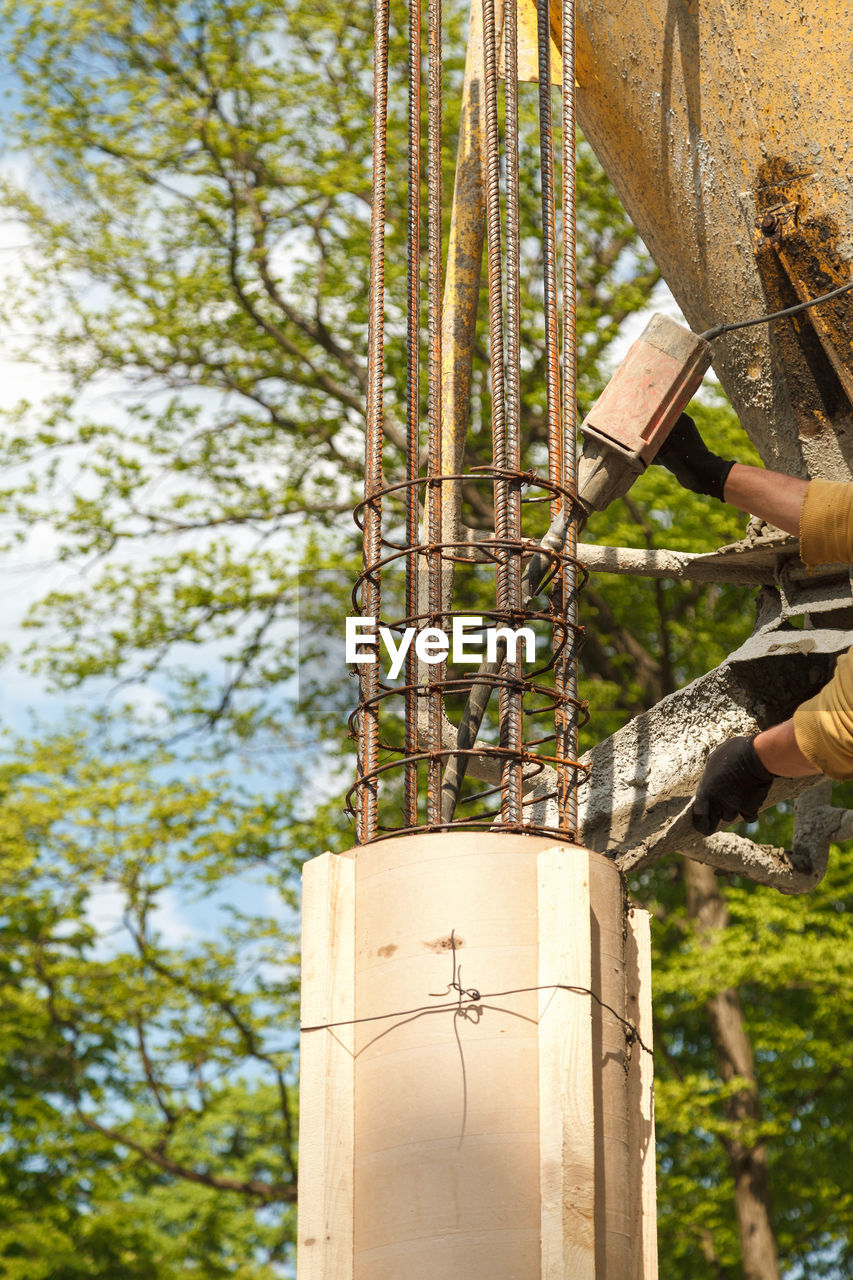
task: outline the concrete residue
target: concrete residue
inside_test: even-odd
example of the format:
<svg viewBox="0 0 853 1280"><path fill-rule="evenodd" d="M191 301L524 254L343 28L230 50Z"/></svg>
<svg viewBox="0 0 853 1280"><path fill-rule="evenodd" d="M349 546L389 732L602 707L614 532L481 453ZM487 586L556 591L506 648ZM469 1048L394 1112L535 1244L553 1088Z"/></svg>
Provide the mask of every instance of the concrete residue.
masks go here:
<svg viewBox="0 0 853 1280"><path fill-rule="evenodd" d="M438 954L451 950L454 948L459 949L465 945L464 939L455 935L442 936L432 941L424 941L423 945L426 949Z"/></svg>

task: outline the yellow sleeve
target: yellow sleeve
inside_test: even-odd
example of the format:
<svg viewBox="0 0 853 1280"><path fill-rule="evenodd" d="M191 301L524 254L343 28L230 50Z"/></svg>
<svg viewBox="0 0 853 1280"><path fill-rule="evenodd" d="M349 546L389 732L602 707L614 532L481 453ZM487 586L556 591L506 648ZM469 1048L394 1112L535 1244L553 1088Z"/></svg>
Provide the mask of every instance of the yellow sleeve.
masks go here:
<svg viewBox="0 0 853 1280"><path fill-rule="evenodd" d="M853 780L853 648L838 659L833 677L816 696L801 704L794 713L794 730L797 744L807 759L829 777L838 780Z"/></svg>
<svg viewBox="0 0 853 1280"><path fill-rule="evenodd" d="M800 521L800 555L808 567L824 564L849 563L853 560L853 483L814 479L808 484Z"/></svg>
<svg viewBox="0 0 853 1280"><path fill-rule="evenodd" d="M794 714L794 727L797 744L807 759L831 778L841 780L853 779L853 649L838 660L833 677L817 695L799 706ZM850 563L853 559L853 484L816 479L808 484L800 522L800 555L809 567L821 564Z"/></svg>

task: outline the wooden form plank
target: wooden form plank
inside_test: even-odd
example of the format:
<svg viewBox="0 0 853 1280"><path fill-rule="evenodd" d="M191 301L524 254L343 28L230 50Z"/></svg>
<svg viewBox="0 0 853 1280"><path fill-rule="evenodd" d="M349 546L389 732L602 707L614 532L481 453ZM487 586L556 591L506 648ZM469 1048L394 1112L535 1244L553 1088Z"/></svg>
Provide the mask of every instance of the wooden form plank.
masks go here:
<svg viewBox="0 0 853 1280"><path fill-rule="evenodd" d="M599 1280L631 1280L632 1250L630 1193L632 1156L629 1127L627 1073L630 1044L626 1034L625 1017L626 1000L625 947L627 905L624 882L612 862L598 855L590 854L591 949L592 987L599 1000L591 999L591 1012L595 1098L595 1204L596 1274Z"/></svg>
<svg viewBox="0 0 853 1280"><path fill-rule="evenodd" d="M354 1026L325 1027L330 1023L345 1023L355 1017L355 859L326 853L308 862L303 869L301 1026L325 1028L301 1033L298 1231L298 1280L353 1280L354 1057Z"/></svg>
<svg viewBox="0 0 853 1280"><path fill-rule="evenodd" d="M654 1107L653 1086L653 1059L642 1047L652 1048L651 952L649 912L633 907L629 912L626 952L627 1017L637 1029L641 1043L634 1041L628 1075L630 1134L632 1157L632 1215L633 1263L631 1280L658 1280Z"/></svg>
<svg viewBox="0 0 853 1280"><path fill-rule="evenodd" d="M590 1006L591 968L589 853L581 848L561 846L538 853L539 982L545 989L540 992L539 1019L540 1161L542 1280L595 1280L594 1197L595 1155L593 1067ZM552 988L556 983L583 989L582 993Z"/></svg>

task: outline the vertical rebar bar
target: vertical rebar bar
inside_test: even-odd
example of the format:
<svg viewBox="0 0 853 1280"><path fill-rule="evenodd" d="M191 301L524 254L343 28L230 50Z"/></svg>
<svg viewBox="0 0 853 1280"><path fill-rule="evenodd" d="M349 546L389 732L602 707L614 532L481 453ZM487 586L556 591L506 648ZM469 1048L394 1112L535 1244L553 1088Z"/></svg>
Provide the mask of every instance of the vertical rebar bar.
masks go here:
<svg viewBox="0 0 853 1280"><path fill-rule="evenodd" d="M490 352L490 373L492 404L492 460L497 472L493 487L497 549L496 602L501 623L506 624L510 601L509 563L512 558L508 548L508 513L507 450L504 366L503 293L500 192L500 147L497 94L497 64L495 0L483 0L484 91L486 157L486 199ZM520 819L520 768L508 760L502 768L502 820L517 823ZM508 706L507 693L502 685L500 692L499 723L501 746L508 745ZM511 786L510 775L515 775L516 786Z"/></svg>
<svg viewBox="0 0 853 1280"><path fill-rule="evenodd" d="M537 21L542 222L543 298L545 329L545 360L546 408L549 460L549 479L556 485L564 485L563 443L559 380L557 267L556 262L556 228L549 0L537 0ZM565 798L571 785L566 762L568 717L565 705L567 646L567 622L563 613L565 602L565 578L561 568L555 575L552 597L554 613L555 749L560 829L567 830ZM551 505L552 521L559 513L560 499L555 495Z"/></svg>
<svg viewBox="0 0 853 1280"><path fill-rule="evenodd" d="M486 157L486 212L488 259L488 289L492 410L493 462L496 467L506 470L502 261L500 193L500 152L497 101L497 61L495 19L495 0L483 0L484 89ZM500 540L506 538L506 480L498 476L495 481L495 536Z"/></svg>
<svg viewBox="0 0 853 1280"><path fill-rule="evenodd" d="M365 615L379 619L381 608L381 588L378 564L381 556L381 511L383 424L385 202L388 61L389 0L375 0L374 21L374 92L370 283L369 290L368 377L366 413L365 509L362 571L366 574L362 604ZM357 813L357 841L363 844L375 837L378 824L378 784L379 712L376 698L379 688L378 665L374 664L360 667L361 713L359 727L359 772L364 782L360 789Z"/></svg>
<svg viewBox="0 0 853 1280"><path fill-rule="evenodd" d="M521 472L520 299L519 139L518 94L518 27L517 0L506 0L504 21L505 43L506 237L507 271L506 328L506 465L510 471ZM503 744L516 753L523 742L523 705L521 691L510 686L504 694L501 718ZM505 805L504 822L522 822L522 765L511 758L505 764L503 774ZM521 486L512 480L506 490L506 527L508 540L516 544L521 537ZM515 616L522 606L522 563L520 554L512 553L507 562L507 586L508 604ZM522 672L519 658L506 667L511 682L517 680Z"/></svg>
<svg viewBox="0 0 853 1280"><path fill-rule="evenodd" d="M406 544L410 550L419 543L419 510L417 482L419 463L420 250L420 189L421 15L421 0L409 0L408 126L409 130L408 208L407 339L406 401L407 405L406 458ZM405 665L406 700L405 735L406 766L404 788L404 808L405 824L410 827L417 825L418 795L418 767L413 758L418 747L417 665L414 646L410 646ZM406 614L411 626L418 611L418 568L416 555L411 550L406 559Z"/></svg>
<svg viewBox="0 0 853 1280"><path fill-rule="evenodd" d="M442 572L442 486L442 412L441 389L442 359L442 76L442 0L429 0L428 13L428 313L429 339L428 412L429 432L428 540L430 544L428 575L428 607L430 627L441 626ZM429 665L428 728L430 756L428 768L427 800L428 822L438 824L441 820L441 759L443 701L440 687L441 665Z"/></svg>
<svg viewBox="0 0 853 1280"><path fill-rule="evenodd" d="M563 484L563 469L559 390L558 319L555 189L550 46L550 16L548 0L537 0L537 18L541 179L543 281L543 301L545 328L545 372L546 406L549 458L549 479L559 485ZM551 517L557 516L561 502L556 495L551 502Z"/></svg>
<svg viewBox="0 0 853 1280"><path fill-rule="evenodd" d="M565 487L574 495L577 483L577 296L575 126L575 0L562 0L562 190L561 194L563 241L562 270L563 329L562 357L562 426ZM573 503L567 527L566 547L569 563L565 570L565 605L570 651L566 654L565 691L570 700L564 734L564 750L568 759L576 761L578 750L577 680L577 640L578 636L577 573L574 567L578 536L578 508ZM558 780L558 806L561 827L577 832L577 771L571 779L566 771Z"/></svg>

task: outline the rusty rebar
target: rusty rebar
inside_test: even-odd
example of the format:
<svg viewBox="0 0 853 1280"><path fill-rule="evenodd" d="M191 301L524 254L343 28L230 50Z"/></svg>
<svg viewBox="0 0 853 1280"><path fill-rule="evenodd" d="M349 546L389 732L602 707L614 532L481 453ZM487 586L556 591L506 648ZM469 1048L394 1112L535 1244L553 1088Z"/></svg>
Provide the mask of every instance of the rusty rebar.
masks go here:
<svg viewBox="0 0 853 1280"><path fill-rule="evenodd" d="M550 41L550 0L537 0L537 37L538 51L540 158L542 220L543 304L545 332L545 375L549 468L549 478L559 486L564 486L564 465L559 371L556 218ZM566 681L566 634L556 625L553 637L555 658L554 679L557 692L564 693ZM564 704L560 701L555 709L558 758L565 755L568 721ZM561 764L557 768L560 823L561 830L567 828L565 796L569 785L567 769ZM558 614L562 614L566 603L564 570L558 567L553 589ZM551 513L552 521L559 515L559 507L552 505Z"/></svg>
<svg viewBox="0 0 853 1280"><path fill-rule="evenodd" d="M427 495L428 540L435 549L442 540L442 404L441 391L442 369L442 174L441 155L442 133L442 0L429 0L428 15L428 313L429 339L428 406L429 470L430 484ZM441 759L443 704L438 684L441 670L430 664L428 675L428 732L430 749L427 786L427 814L431 824L441 821ZM439 627L442 619L442 552L434 549L428 555L428 607L431 627Z"/></svg>
<svg viewBox="0 0 853 1280"><path fill-rule="evenodd" d="M577 297L575 125L575 0L562 0L562 228L563 232L562 281L563 288L562 401L563 485L573 493L577 489ZM578 537L578 507L574 504L568 514L566 544L568 563L563 571L566 618L571 639L562 666L562 676L570 710L565 723L557 722L557 747L569 761L576 759L578 748L577 697L577 643L578 635L577 579L574 567ZM561 827L577 831L577 775L566 769L558 778L558 813Z"/></svg>
<svg viewBox="0 0 853 1280"><path fill-rule="evenodd" d="M366 439L364 492L366 501L363 546L363 606L366 616L379 617L381 596L380 571L377 565L381 552L381 493L383 478L384 276L386 202L385 195L387 123L389 0L375 0L374 23L374 91L370 282L369 287L368 373L366 414ZM363 708L359 725L359 773L367 782L361 789L357 818L358 843L364 843L375 837L378 820L378 789L374 774L378 763L379 725L375 696L380 681L375 663L360 670L360 701Z"/></svg>
<svg viewBox="0 0 853 1280"><path fill-rule="evenodd" d="M419 541L419 512L417 480L419 470L420 426L419 388L420 344L420 233L421 29L421 0L409 0L408 162L407 289L406 447L405 536L407 548L415 548ZM418 726L417 669L415 652L411 648L405 663L406 679L405 743L407 756L404 786L404 813L406 826L416 826L418 814L418 767L413 758L418 748ZM407 617L414 617L418 612L418 584L416 555L406 555L406 573L405 596Z"/></svg>
<svg viewBox="0 0 853 1280"><path fill-rule="evenodd" d="M492 462L496 469L494 485L495 535L500 544L507 544L510 516L509 487L504 475L509 465L521 466L517 435L517 411L514 424L513 463L509 463L509 449L504 362L503 294L500 197L500 145L497 92L497 45L494 0L483 0L484 86L486 157L486 187L491 390L492 396ZM521 817L521 765L509 757L504 766L502 782L502 818L509 823L519 822ZM512 568L521 563L518 555L506 550L499 560L496 576L497 615L508 622L512 619ZM512 731L509 714L512 691L502 685L500 692L499 724L502 744L511 747L518 738ZM516 353L518 349L518 314L516 310L507 320L516 322L512 337ZM476 705L465 709L479 724L486 705L478 715ZM495 670L500 670L503 660L502 654ZM517 674L518 663L514 662L512 675ZM518 721L521 712L519 707L514 718Z"/></svg>
<svg viewBox="0 0 853 1280"><path fill-rule="evenodd" d="M507 288L506 293L506 447L508 469L521 471L521 350L519 168L518 49L518 23L517 0L507 0L504 19L505 47L505 123ZM521 676L521 664L517 661L508 668L513 684L503 695L501 714L502 740L510 751L517 751L523 741L523 703L521 691L517 684ZM522 814L522 768L509 761L504 770L504 821L513 822ZM511 482L506 489L506 529L509 540L518 541L521 537L521 485ZM507 571L508 606L513 617L519 616L522 605L522 558L517 555L508 558Z"/></svg>
<svg viewBox="0 0 853 1280"><path fill-rule="evenodd" d="M488 250L488 290L492 411L493 463L505 470L501 245L500 220L500 161L497 110L496 26L494 0L482 0L479 16L482 24L482 66L479 70L483 96L479 106L483 123L481 127L484 145L481 149L480 168L485 194L486 234ZM465 751L473 744L491 694L492 685L481 683L472 689L457 729L457 752L448 758L441 778L440 811L442 823L452 822L470 757ZM496 535L501 536L500 523L505 506L500 494L506 482L496 475L493 487ZM471 9L471 28L477 17L475 0ZM502 589L499 564L497 589L499 603ZM482 158L482 149L486 152L485 167ZM473 347L473 327L470 334Z"/></svg>
<svg viewBox="0 0 853 1280"><path fill-rule="evenodd" d="M396 769L435 763L446 766L442 783L440 821L427 813L425 822L408 826L402 830L433 830L450 825L491 826L499 818L497 829L531 831L523 799L518 820L511 823L489 811L454 817L462 782L471 763L496 762L499 783L508 764L517 768L528 782L542 773L543 768L564 763L563 757L543 755L536 749L555 738L553 733L522 738L516 749L477 741L478 732L493 689L500 695L511 691L533 700L525 713L529 717L553 717L568 698L542 679L552 672L566 640L564 620L557 615L554 600L543 604L527 598L521 608L523 624L549 624L562 637L553 654L530 671L514 676L511 663L505 661L506 643L499 637L494 662L484 661L473 675L437 674L429 684L408 679L403 686L380 682L369 705L360 704L358 715L388 707L390 713L379 749L398 757L378 766L372 774L359 777L355 790L393 778ZM411 697L468 695L455 744L434 747L429 739L415 754L394 740L394 706L398 699ZM402 561L433 556L452 557L459 545L454 541L410 547L385 533L381 541L388 551L372 565L372 571L389 569ZM484 559L496 565L508 557L520 557L539 544L523 538L502 543L493 536L478 544ZM531 472L505 472L503 478L520 489L535 485L548 500L555 499L567 507L571 495ZM385 484L381 495L384 502L406 504L409 489L431 486L430 476ZM386 624L400 632L404 626L422 627L431 623L434 615L428 608ZM563 545L543 550L550 577L566 559ZM492 467L477 473L443 475L442 480L491 483ZM359 612L359 596L368 575L363 571L353 591L353 607ZM467 616L468 610L450 607L444 623L446 627L454 617ZM365 500L355 510L363 525L371 505ZM496 625L505 621L497 607L485 615ZM379 826L379 835L402 828ZM467 806L480 797L466 797L462 803ZM586 577L582 566L576 565L577 572ZM581 768L577 761L570 761L571 768ZM545 799L540 786L539 800Z"/></svg>
<svg viewBox="0 0 853 1280"><path fill-rule="evenodd" d="M486 156L486 213L488 260L488 294L489 312L492 443L494 466L502 471L506 469L506 438L505 429L503 304L500 191L500 150L497 101L497 58L495 32L495 0L483 0L484 92ZM497 475L494 482L496 535L500 540L506 537L506 481ZM500 602L501 589L506 590L505 579L502 587L500 573L498 579L499 609L506 606Z"/></svg>
<svg viewBox="0 0 853 1280"><path fill-rule="evenodd" d="M489 346L492 414L492 457L495 470L493 493L496 542L505 549L499 555L496 573L496 596L498 615L503 622L511 619L511 564L520 564L520 555L509 550L508 449L505 394L502 259L500 191L500 146L497 92L497 50L495 0L482 0L483 44L483 94L486 184L486 218L488 259ZM495 662L481 664L457 729L457 753L448 759L442 782L442 818L446 823L452 821L469 761L468 751L473 747L497 677L504 664L506 645L501 641ZM503 820L513 824L521 822L521 762L508 757L503 765L501 813ZM512 693L502 680L499 685L499 719L501 744L509 748L521 738L509 729L509 701ZM513 456L520 465L520 450L513 449ZM516 354L518 349L518 325L514 335ZM519 664L513 663L513 676ZM516 717L520 721L520 705Z"/></svg>
<svg viewBox="0 0 853 1280"><path fill-rule="evenodd" d="M543 305L545 331L545 371L546 413L549 455L549 477L553 483L562 486L564 482L560 406L559 375L556 222L550 43L550 19L549 0L537 0L538 85L542 225ZM559 504L552 502L551 517L558 515Z"/></svg>
<svg viewBox="0 0 853 1280"><path fill-rule="evenodd" d="M563 400L560 404L556 218L547 5L538 0L540 118L548 476L523 465L522 434L517 14L512 0L506 10L506 319L504 315L497 65L498 0L475 0L466 84L471 83L463 182L457 172L457 191L473 193L463 235L459 228L446 283L451 295L464 276L465 297L452 298L444 315L442 233L442 0L428 0L427 175L428 464L423 475L420 467L421 0L409 0L406 390L406 474L386 481L383 474L384 274L386 127L388 112L388 0L376 0L374 154L364 498L355 511L363 533L362 571L352 594L356 613L382 618L381 590L401 561L405 566L405 615L383 620L383 635L401 636L407 628L443 627L470 611L454 607L453 563L466 558L496 567L495 607L484 609L487 627L551 626L552 641L545 659L532 664L498 637L493 657L471 673L417 660L414 644L405 657L402 684L380 675L380 660L360 667L358 711L358 776L352 792L360 844L394 832L477 826L498 830L546 832L554 827L532 822L530 805L556 799L562 833L575 832L574 784L583 768L576 759L578 705L572 670L579 636L575 595L587 574L575 558L577 538L574 461L576 327L574 317L574 179L569 153L574 135L574 103L563 103ZM484 203L487 223L493 450L491 465L465 471L463 429L474 334L474 296L481 254ZM462 495L481 516L486 504L476 485L490 485L495 509L495 534L472 533L457 524ZM524 536L522 501L550 504L551 526L543 542ZM499 702L497 745L478 736L493 689ZM443 706L468 695L454 741ZM488 785L476 794L459 795L468 768ZM444 332L453 312L451 367L445 370ZM479 137L484 129L483 168L474 165L470 150ZM390 826L388 800L401 811L403 825ZM547 581L556 586L544 604L534 593ZM441 385L459 369L465 377L459 389ZM522 559L532 556L527 590L523 590ZM463 357L454 344L464 338L472 347ZM563 57L574 85L572 49ZM536 798L522 794L536 778ZM426 773L425 813L419 789ZM499 810L487 803L500 794Z"/></svg>

